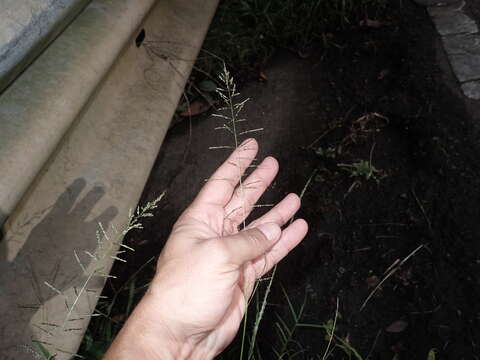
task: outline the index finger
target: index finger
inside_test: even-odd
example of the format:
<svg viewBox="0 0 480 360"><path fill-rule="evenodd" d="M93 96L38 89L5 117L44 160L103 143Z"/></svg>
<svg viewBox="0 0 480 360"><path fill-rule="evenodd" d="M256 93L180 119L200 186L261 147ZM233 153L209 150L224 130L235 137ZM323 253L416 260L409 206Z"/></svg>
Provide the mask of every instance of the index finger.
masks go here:
<svg viewBox="0 0 480 360"><path fill-rule="evenodd" d="M207 204L224 207L228 203L232 196L234 190L239 182L245 171L250 165L254 159L258 151L258 144L255 139L251 138L241 143L228 158L215 172L208 180L206 184L202 189L194 201L195 206Z"/></svg>

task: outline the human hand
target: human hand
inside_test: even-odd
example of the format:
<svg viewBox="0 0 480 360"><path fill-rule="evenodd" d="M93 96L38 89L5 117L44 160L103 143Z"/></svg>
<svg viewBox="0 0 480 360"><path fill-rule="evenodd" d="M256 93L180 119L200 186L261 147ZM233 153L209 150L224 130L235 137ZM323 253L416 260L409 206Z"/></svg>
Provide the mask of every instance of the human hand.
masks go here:
<svg viewBox="0 0 480 360"><path fill-rule="evenodd" d="M278 162L269 156L239 185L241 176L257 154L258 144L254 139L248 139L238 147L208 181L195 200L182 214L175 225L158 261L157 272L147 293L135 310L110 349L105 359L159 359L172 358L211 359L222 351L233 339L240 325L256 280L265 274L305 237L308 226L304 220L296 220L282 231L281 227L297 212L301 202L297 195L290 194L264 215L252 222L243 231L239 229L260 197L278 173Z"/></svg>

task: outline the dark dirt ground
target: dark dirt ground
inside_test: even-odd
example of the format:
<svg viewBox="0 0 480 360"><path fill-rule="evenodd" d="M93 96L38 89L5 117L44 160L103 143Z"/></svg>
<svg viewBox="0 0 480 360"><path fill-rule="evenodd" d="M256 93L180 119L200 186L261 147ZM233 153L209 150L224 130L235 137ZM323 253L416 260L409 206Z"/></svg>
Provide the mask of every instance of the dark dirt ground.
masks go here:
<svg viewBox="0 0 480 360"><path fill-rule="evenodd" d="M271 154L278 158L281 168L280 174L262 202L275 202L290 191L301 192L310 176L316 174L305 195L299 216L306 218L311 226L307 239L279 266L270 303L259 334L259 345L264 359L274 358L272 347L279 347L275 329L276 313L290 325L291 319L281 287L285 289L296 307L306 298L303 322L322 324L334 317L338 297L340 314L335 333L350 343L364 359L426 359L430 349L438 349L437 359L478 359L480 355L480 304L479 299L480 235L480 174L478 130L453 84L438 43L437 35L424 9L404 0L403 6L391 8L384 19L388 24L377 29L363 28L331 34L328 47L321 45L305 60L289 52L278 53L265 70L267 82L250 82L240 92L251 100L244 113L251 128L265 127L265 131L258 136L262 155ZM145 230L133 233L125 240L137 250L125 264L115 264L114 273L120 278L106 286L107 295L161 249L176 218L195 195L209 175L226 156L226 152L208 150L209 146L230 144L227 136L213 130L219 119L208 117L181 122L170 130L150 176L141 203L151 200L164 190L168 192L154 219L145 224ZM292 339L302 344L302 351L292 359L321 359L326 346L325 333L322 329L296 329ZM371 159L373 166L379 170L378 181L355 178L338 165ZM361 305L390 267L409 256L420 245L419 250L389 277L360 312ZM349 359L345 352L336 348L331 359ZM153 262L140 276L147 278L153 273ZM290 355L300 348L292 341Z"/></svg>
<svg viewBox="0 0 480 360"><path fill-rule="evenodd" d="M467 0L466 3L468 11L469 11L477 21L478 24L478 19L480 19L480 4L478 1L474 0Z"/></svg>

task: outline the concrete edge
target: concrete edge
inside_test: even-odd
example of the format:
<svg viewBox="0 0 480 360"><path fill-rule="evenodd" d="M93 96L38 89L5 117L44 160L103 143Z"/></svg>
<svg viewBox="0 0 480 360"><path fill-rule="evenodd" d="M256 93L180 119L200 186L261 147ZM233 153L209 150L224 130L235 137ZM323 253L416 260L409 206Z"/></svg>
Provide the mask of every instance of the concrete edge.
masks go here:
<svg viewBox="0 0 480 360"><path fill-rule="evenodd" d="M147 37L145 43L165 55L154 59L146 47L137 48L132 41L65 136L59 146L38 175L6 224L4 242L0 244L0 258L6 258L0 265L0 316L3 320L1 325L0 351L6 360L30 359L38 350L33 342L39 342L60 360L72 358L77 350L103 288L105 277L98 274L85 283L87 275L97 271L108 275L115 257L122 257L118 252L120 238L114 229L124 229L128 221L128 210L136 206L168 127L217 5L217 0L165 0L159 2L152 10L143 26ZM103 223L110 241L108 247L98 244L95 235L99 222ZM100 256L94 261L84 253L85 250ZM84 274L75 258L76 252L86 270ZM47 280L56 290L44 285Z"/></svg>
<svg viewBox="0 0 480 360"><path fill-rule="evenodd" d="M52 152L60 140L102 80L154 4L156 0L138 0L134 2L126 0L94 0L46 50L0 96L0 166L2 173L0 180L0 207L5 214L9 214ZM0 219L1 224L6 219Z"/></svg>
<svg viewBox="0 0 480 360"><path fill-rule="evenodd" d="M92 0L70 0L71 4L55 4L55 11L49 11L48 17L46 14L38 14L21 32L17 37L0 49L0 93L29 65L33 62L36 58L76 17Z"/></svg>

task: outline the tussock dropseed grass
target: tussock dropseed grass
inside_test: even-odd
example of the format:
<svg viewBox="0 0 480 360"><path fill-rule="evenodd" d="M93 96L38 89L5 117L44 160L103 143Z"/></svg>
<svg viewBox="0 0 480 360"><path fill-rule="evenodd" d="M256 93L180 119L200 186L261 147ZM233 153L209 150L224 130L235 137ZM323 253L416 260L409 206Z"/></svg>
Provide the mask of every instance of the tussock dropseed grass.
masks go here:
<svg viewBox="0 0 480 360"><path fill-rule="evenodd" d="M223 101L224 106L219 109L219 113L212 115L222 122L214 129L225 131L232 141L232 145L224 144L209 147L211 150L232 149L238 147L241 141L241 137L256 132L264 131L263 127L250 129L246 125L248 120L241 117L241 113L248 99L241 100L233 78L224 64L223 70L219 77L220 85L217 89L218 95ZM260 349L257 348L257 339L261 335L260 326L265 314L268 310L267 306L275 277L277 266L274 266L271 272L264 278L256 282L251 298L247 300L243 325L240 336L240 348L238 354L238 359L243 360L261 359ZM293 305L286 290L282 288L283 293L293 321L291 325L277 315L278 320L275 325L280 343L280 348L271 350L278 359L292 359L304 351L300 343L294 339L296 329L302 327L325 329L325 326L320 325L301 323L306 306L307 295L297 311ZM304 196L316 174L315 169L306 182L300 194L300 199ZM245 186L251 186L243 183L243 177L249 174L242 175L239 171L239 186L241 197ZM255 311L252 325L250 326L249 318L249 308L253 305ZM246 213L248 204L244 201L242 210ZM260 204L256 207L272 206L268 204ZM267 283L261 295L261 285ZM332 333L327 350L327 352L333 337ZM292 344L296 346L295 350L290 349ZM244 219L242 229L246 226ZM240 169L238 162L236 166Z"/></svg>
<svg viewBox="0 0 480 360"><path fill-rule="evenodd" d="M242 111L248 100L241 97L231 74L246 74L264 65L279 48L289 50L301 56L308 56L312 45L317 42L322 43L327 49L331 42L329 34L335 30L358 25L366 17L375 19L379 11L385 7L387 0L309 0L299 1L269 0L221 0L219 7L185 92L183 105L187 110L198 97L212 106L218 98L224 103L215 116L219 121L214 130L225 132L225 143L211 144L211 151L230 150L238 146L243 139L263 130L261 127L249 127L247 119L242 118ZM138 273L152 262L149 261L122 285L110 299L100 299L89 331L82 346L83 354L89 359L100 359L134 305L148 285L137 278ZM267 305L275 283L276 267L271 273L256 284L253 297L248 301L248 307L240 336L241 348L231 359L261 359L261 353L257 345L262 336L262 321L271 308ZM145 41L143 45L151 56L168 60L168 47L160 41L152 42ZM91 278L102 275L104 281L107 274L102 274L100 270L82 263L80 254L93 259L104 255L92 253L88 255L79 250L76 256L80 271L88 276L94 272ZM286 349L278 348L278 359L295 358L295 353L290 347L295 340L292 331L292 341L286 341ZM374 178L376 174L371 160L358 168L358 173ZM300 319L308 303L303 306L291 313L291 317ZM106 247L109 240L105 240L105 235L113 237L100 227L99 234ZM284 340L288 340L288 331L279 319L277 328L287 336ZM327 353L332 353L336 337L332 335ZM302 192L306 192L315 173L311 175ZM109 254L121 262L123 258L121 253ZM290 306L293 302L285 291L285 300ZM240 177L241 189L247 186ZM271 204L260 204L255 207L269 207ZM130 230L142 227L134 223ZM147 81L154 82L146 72ZM121 251L134 251L123 247ZM248 79L247 75L236 79ZM326 331L320 324L317 328ZM297 328L303 326L299 320ZM291 326L284 318L285 325ZM124 231L117 231L119 236ZM227 63L231 72L226 69Z"/></svg>
<svg viewBox="0 0 480 360"><path fill-rule="evenodd" d="M100 222L96 233L97 245L96 250L86 249L74 250L74 255L83 278L81 284L77 287L73 297L64 293L52 284L44 281L44 285L64 298L65 306L65 315L62 323L44 323L35 325L48 335L49 341L34 339L32 341L38 349L31 349L41 359L55 359L55 353L65 353L60 344L55 343L60 332L77 331L84 329L74 327L76 321L92 318L100 318L110 322L112 321L108 313L104 313L100 310L103 304L110 300L99 294L95 300L91 294L98 292L98 280L104 284L108 278L114 278L108 272L108 265L111 260L126 262L122 255L129 251L136 251L122 242L122 238L133 229L143 229L142 220L154 216L153 212L158 206L164 195L163 192L158 198L129 212L128 222L124 228L118 229L113 225L106 229ZM81 310L78 305L93 300L98 301L97 309L90 309L90 313L86 313L83 305ZM87 350L88 357L78 354L71 354L72 358L101 358L103 351L91 357ZM113 340L115 332L111 329L105 336L108 340ZM92 346L92 343L87 335L84 345L88 348ZM95 280L95 290L89 288ZM88 262L80 258L86 258ZM114 302L110 302L112 307Z"/></svg>
<svg viewBox="0 0 480 360"><path fill-rule="evenodd" d="M204 45L205 49L224 61L235 73L248 71L264 64L278 48L287 49L307 57L312 44L318 41L324 43L332 31L356 25L366 17L376 18L378 12L386 6L387 0L296 0L292 1L278 0L222 0L220 4ZM218 67L218 63L210 56L200 56L196 67L211 74L221 71Z"/></svg>

